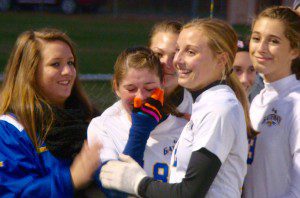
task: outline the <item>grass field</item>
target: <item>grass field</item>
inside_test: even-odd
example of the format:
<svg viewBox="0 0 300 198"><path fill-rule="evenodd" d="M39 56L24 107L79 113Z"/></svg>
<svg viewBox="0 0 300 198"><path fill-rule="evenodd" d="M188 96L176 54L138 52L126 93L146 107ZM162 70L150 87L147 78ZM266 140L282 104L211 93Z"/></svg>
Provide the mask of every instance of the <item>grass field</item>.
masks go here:
<svg viewBox="0 0 300 198"><path fill-rule="evenodd" d="M68 33L72 40L77 44L77 48L79 60L80 73L113 73L113 64L118 54L127 47L138 45L147 45L148 33L155 22L162 20L162 18L141 16L137 15L115 18L111 16L106 16L94 14L81 14L69 16L55 13L46 13L38 12L34 13L26 12L21 13L13 12L7 13L0 13L0 73L2 73L7 61L9 54L18 35L22 32L29 29L36 29L46 27L52 27L60 29ZM93 102L97 105L100 110L103 110L112 104L116 99L111 89L110 82L100 81L93 81L89 82L83 82L83 85ZM246 26L239 26L235 29L241 34L245 34L248 30Z"/></svg>
<svg viewBox="0 0 300 198"><path fill-rule="evenodd" d="M112 66L117 55L125 48L129 46L146 44L147 36L149 30L154 22L153 20L142 20L131 18L129 20L97 15L78 15L68 16L59 14L39 13L0 13L0 72L2 72L8 58L11 49L18 35L22 32L29 29L36 29L46 27L54 27L62 30L68 33L70 37L74 40L77 45L80 67L80 73L112 73Z"/></svg>
<svg viewBox="0 0 300 198"><path fill-rule="evenodd" d="M29 29L36 29L46 27L54 27L62 30L68 33L70 37L74 40L77 45L80 68L80 73L112 73L112 67L117 56L121 51L127 47L137 45L143 45L147 44L148 33L155 22L162 19L152 17L138 16L121 17L117 18L110 16L104 16L97 14L83 14L68 16L55 13L34 12L36 13L25 12L21 13L17 12L11 12L7 13L0 13L0 72L2 72L14 43L18 35L22 32ZM248 28L239 26L236 30L242 33L246 32Z"/></svg>

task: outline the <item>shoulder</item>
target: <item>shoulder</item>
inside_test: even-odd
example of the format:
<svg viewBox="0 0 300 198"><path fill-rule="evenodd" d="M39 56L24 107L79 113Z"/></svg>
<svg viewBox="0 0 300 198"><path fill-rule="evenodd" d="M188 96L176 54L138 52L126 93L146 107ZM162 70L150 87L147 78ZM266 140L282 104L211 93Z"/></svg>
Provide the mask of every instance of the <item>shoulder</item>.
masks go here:
<svg viewBox="0 0 300 198"><path fill-rule="evenodd" d="M300 81L298 80L297 80L294 85L294 86L291 87L289 91L289 95L288 93L286 97L289 98L294 101L300 102Z"/></svg>
<svg viewBox="0 0 300 198"><path fill-rule="evenodd" d="M93 127L102 128L106 126L111 126L116 125L126 116L126 112L122 105L121 101L118 101L104 111L101 115L92 119L90 123L89 128Z"/></svg>
<svg viewBox="0 0 300 198"><path fill-rule="evenodd" d="M29 141L29 138L23 127L13 116L9 115L1 115L0 118L0 134L1 138L0 139L6 142L9 140L13 140L14 139L16 140L21 138L26 140L28 139Z"/></svg>
<svg viewBox="0 0 300 198"><path fill-rule="evenodd" d="M0 122L2 127L1 128L4 126L12 127L16 129L21 132L21 130L22 132L24 128L13 116L9 115L1 115L0 118Z"/></svg>
<svg viewBox="0 0 300 198"><path fill-rule="evenodd" d="M118 101L116 102L111 106L106 109L99 117L115 117L119 116L124 113L125 110L121 102L122 101Z"/></svg>
<svg viewBox="0 0 300 198"><path fill-rule="evenodd" d="M117 101L117 102L113 104L113 105L109 107L99 116L92 119L92 121L100 122L107 119L117 117L121 115L122 115L122 114L125 110L122 105L121 102L122 101Z"/></svg>
<svg viewBox="0 0 300 198"><path fill-rule="evenodd" d="M7 115L1 115L0 118L0 145L5 145L6 149L4 150L7 152L9 151L15 153L22 152L22 153L26 152L30 149L30 152L34 152L34 146L32 142L24 128L13 116Z"/></svg>
<svg viewBox="0 0 300 198"><path fill-rule="evenodd" d="M212 88L203 93L203 96L201 96L200 100L195 103L195 107L199 105L199 107L204 109L208 112L210 112L217 115L225 115L233 113L238 113L242 108L242 107L235 94L231 88L229 86L225 85L220 85Z"/></svg>

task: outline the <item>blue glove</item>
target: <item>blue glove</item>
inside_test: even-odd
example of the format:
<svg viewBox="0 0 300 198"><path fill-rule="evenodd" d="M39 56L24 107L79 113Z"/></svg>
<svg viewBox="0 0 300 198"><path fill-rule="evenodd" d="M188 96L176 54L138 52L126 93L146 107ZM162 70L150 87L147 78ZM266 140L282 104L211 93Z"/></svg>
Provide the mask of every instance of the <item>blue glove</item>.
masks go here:
<svg viewBox="0 0 300 198"><path fill-rule="evenodd" d="M132 125L130 129L128 141L123 152L123 153L132 157L136 161L137 161L140 166L143 167L143 161L144 153L147 141L150 135L150 132L159 124L161 120L165 118L165 117L162 111L164 99L164 91L158 88L152 93L151 97L146 100L143 104L140 98L134 98L134 107L131 115L132 121Z"/></svg>

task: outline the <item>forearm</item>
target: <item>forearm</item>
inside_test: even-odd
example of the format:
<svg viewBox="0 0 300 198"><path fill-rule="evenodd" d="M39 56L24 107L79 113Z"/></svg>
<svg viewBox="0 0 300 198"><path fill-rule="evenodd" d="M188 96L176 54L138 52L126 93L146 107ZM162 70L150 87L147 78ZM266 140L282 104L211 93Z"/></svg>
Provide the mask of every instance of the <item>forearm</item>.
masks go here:
<svg viewBox="0 0 300 198"><path fill-rule="evenodd" d="M200 148L202 149L193 152L191 157L185 177L181 183L172 184L162 183L154 180L154 179L147 177L142 180L139 186L138 191L141 197L173 197L177 198L186 197L204 197L209 189L221 166L221 163L217 156L212 153L204 148Z"/></svg>
<svg viewBox="0 0 300 198"><path fill-rule="evenodd" d="M127 143L123 152L123 154L124 154L131 156L142 168L143 166L143 162L144 152L146 147L147 141L150 135L150 132L154 129L157 124L155 120L153 118L149 117L146 115L140 115L138 116L132 117L133 119L133 124L130 129L129 136Z"/></svg>

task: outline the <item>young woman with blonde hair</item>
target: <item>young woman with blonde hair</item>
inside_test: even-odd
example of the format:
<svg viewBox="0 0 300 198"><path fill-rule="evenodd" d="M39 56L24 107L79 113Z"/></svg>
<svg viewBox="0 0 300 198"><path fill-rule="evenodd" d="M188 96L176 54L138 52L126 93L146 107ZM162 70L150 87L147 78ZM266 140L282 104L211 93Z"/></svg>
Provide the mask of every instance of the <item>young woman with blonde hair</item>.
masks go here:
<svg viewBox="0 0 300 198"><path fill-rule="evenodd" d="M185 25L179 35L174 63L178 73L179 85L191 91L194 101L190 120L184 128L172 154L170 176L170 184L158 182L151 178L128 156L120 154L120 161L112 161L103 166L100 175L104 187L116 189L144 197L240 197L247 166L246 163L248 146L247 141L247 127L249 137L253 136L250 129L247 98L242 86L232 70L232 66L237 49L237 35L231 27L223 21L215 19L196 19Z"/></svg>

